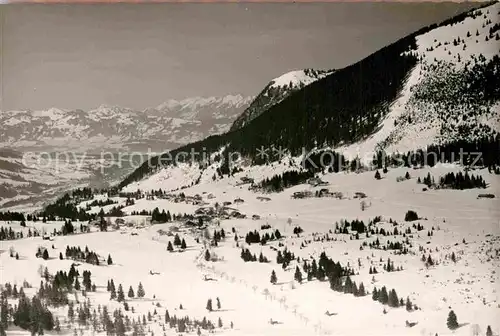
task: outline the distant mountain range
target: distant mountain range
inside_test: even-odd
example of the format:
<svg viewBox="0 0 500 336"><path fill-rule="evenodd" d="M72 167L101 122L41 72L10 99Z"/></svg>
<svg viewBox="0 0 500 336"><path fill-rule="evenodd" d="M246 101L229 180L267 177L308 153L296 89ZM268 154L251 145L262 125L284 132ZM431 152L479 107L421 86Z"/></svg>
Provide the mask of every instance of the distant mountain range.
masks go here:
<svg viewBox="0 0 500 336"><path fill-rule="evenodd" d="M228 131L230 127L239 128L294 92L324 76L326 72L307 69L290 72L271 81L256 98L239 95L230 95L222 97L194 97L181 100L169 100L156 107L139 111L116 106L102 106L88 111L78 110L65 110L54 108L41 111L5 111L0 114L0 206L13 208L29 204L36 207L56 196L63 191L76 186L106 187L121 180L147 157L135 157L132 164L127 156L119 158L106 155L101 157L101 152L126 154L132 152L161 152ZM70 160L58 164L54 161L39 162L41 152L55 153L62 152L74 152Z"/></svg>
<svg viewBox="0 0 500 336"><path fill-rule="evenodd" d="M153 108L148 108L140 111L122 107L102 105L97 108L86 111L80 109L66 110L55 108L38 111L27 110L15 111L1 111L0 116L0 147L11 148L21 151L56 151L77 150L82 152L119 151L142 151L163 152L167 149L174 149L182 145L201 140L209 136L241 128L265 111L298 90L328 75L332 71L306 69L292 71L270 81L257 97L237 95L229 95L221 97L193 97L180 100L169 100Z"/></svg>
<svg viewBox="0 0 500 336"><path fill-rule="evenodd" d="M9 147L22 151L30 150L37 151L56 151L73 150L94 152L107 151L163 151L167 148L173 149L181 145L202 139L209 135L222 133L228 130L233 122L252 102L253 98L240 95L230 95L223 97L195 97L182 100L170 100L156 107L138 111L121 107L103 105L88 111L78 110L65 110L54 108L42 111L3 111L0 115L0 147Z"/></svg>

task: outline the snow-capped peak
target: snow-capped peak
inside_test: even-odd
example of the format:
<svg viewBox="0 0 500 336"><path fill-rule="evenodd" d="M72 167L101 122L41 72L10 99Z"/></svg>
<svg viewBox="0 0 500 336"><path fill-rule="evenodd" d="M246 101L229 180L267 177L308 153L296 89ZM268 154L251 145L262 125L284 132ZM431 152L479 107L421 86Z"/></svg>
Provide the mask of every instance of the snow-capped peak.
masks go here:
<svg viewBox="0 0 500 336"><path fill-rule="evenodd" d="M282 87L286 86L291 87L305 86L310 84L332 73L332 71L327 71L309 69L297 70L291 71L280 76L272 80L269 86L274 88L278 87Z"/></svg>
<svg viewBox="0 0 500 336"><path fill-rule="evenodd" d="M333 73L333 70L326 70L304 69L291 71L271 80L263 90L254 100L241 116L236 119L231 128L233 130L241 128L273 106L279 103L294 92L312 83Z"/></svg>

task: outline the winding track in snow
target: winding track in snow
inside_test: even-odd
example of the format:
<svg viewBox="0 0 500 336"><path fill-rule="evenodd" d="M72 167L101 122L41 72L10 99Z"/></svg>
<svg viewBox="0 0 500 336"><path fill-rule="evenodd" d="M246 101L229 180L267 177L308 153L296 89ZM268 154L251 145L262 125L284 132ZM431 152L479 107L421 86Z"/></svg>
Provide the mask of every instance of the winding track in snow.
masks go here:
<svg viewBox="0 0 500 336"><path fill-rule="evenodd" d="M208 270L218 277L223 280L242 285L246 288L252 290L255 296L258 292L265 297L266 301L268 300L273 301L278 300L281 309L289 314L289 310L293 309L292 312L294 316L299 318L308 328L312 323L312 319L297 311L298 305L293 305L291 309L290 305L287 302L286 297L284 296L278 298L276 294L272 292L267 288L260 288L259 286L250 284L244 279L238 278L224 271L217 270L214 266L206 266L203 261L204 250L201 250L197 257L193 261L198 269L203 270ZM315 335L331 335L330 331L325 329L320 321L312 325L314 329ZM203 237L205 245L209 246L209 242Z"/></svg>

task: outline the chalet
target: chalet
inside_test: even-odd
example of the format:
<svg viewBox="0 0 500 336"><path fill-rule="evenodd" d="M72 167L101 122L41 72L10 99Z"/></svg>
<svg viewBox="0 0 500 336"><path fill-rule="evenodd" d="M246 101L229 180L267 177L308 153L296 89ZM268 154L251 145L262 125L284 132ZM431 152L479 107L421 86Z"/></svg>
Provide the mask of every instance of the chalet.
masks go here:
<svg viewBox="0 0 500 336"><path fill-rule="evenodd" d="M197 227L198 225L199 224L191 220L189 220L185 222L185 225L189 227Z"/></svg>
<svg viewBox="0 0 500 336"><path fill-rule="evenodd" d="M100 219L95 219L91 221L90 221L89 225L98 226L100 225Z"/></svg>
<svg viewBox="0 0 500 336"><path fill-rule="evenodd" d="M254 179L253 178L245 177L241 177L240 179L243 184L252 183L254 183Z"/></svg>
<svg viewBox="0 0 500 336"><path fill-rule="evenodd" d="M479 194L477 198L479 199L482 198L495 198L495 195L493 194Z"/></svg>
<svg viewBox="0 0 500 336"><path fill-rule="evenodd" d="M365 198L367 197L365 193L361 192L355 192L354 198L361 198L359 199Z"/></svg>
<svg viewBox="0 0 500 336"><path fill-rule="evenodd" d="M312 197L312 192L308 191L297 191L299 192L295 192L292 194L292 198L296 199L300 199L305 198Z"/></svg>
<svg viewBox="0 0 500 336"><path fill-rule="evenodd" d="M334 192L333 191L332 196L336 198L341 199L343 198L343 193L341 192Z"/></svg>
<svg viewBox="0 0 500 336"><path fill-rule="evenodd" d="M238 211L234 211L231 214L230 213L231 217L235 218L242 219L246 218L246 215L243 214Z"/></svg>
<svg viewBox="0 0 500 336"><path fill-rule="evenodd" d="M201 219L203 223L204 222L210 222L212 219L212 217L208 215L198 215L194 217L198 220Z"/></svg>
<svg viewBox="0 0 500 336"><path fill-rule="evenodd" d="M254 220L259 220L260 218L260 216L255 214L252 216L253 221Z"/></svg>
<svg viewBox="0 0 500 336"><path fill-rule="evenodd" d="M118 218L115 220L115 224L118 225L123 225L125 224L125 220L122 218Z"/></svg>
<svg viewBox="0 0 500 336"><path fill-rule="evenodd" d="M225 206L226 206L233 204L229 201L224 201L223 204Z"/></svg>
<svg viewBox="0 0 500 336"><path fill-rule="evenodd" d="M48 240L52 241L53 239L53 238L50 234L46 233L42 236L43 241L44 240Z"/></svg>
<svg viewBox="0 0 500 336"><path fill-rule="evenodd" d="M259 196L257 197L256 198L256 199L262 202L265 201L269 201L272 199L268 197Z"/></svg>
<svg viewBox="0 0 500 336"><path fill-rule="evenodd" d="M244 203L244 200L240 198L238 198L234 200L235 205L236 204L239 204Z"/></svg>
<svg viewBox="0 0 500 336"><path fill-rule="evenodd" d="M320 189L317 193L317 196L320 197L328 197L332 196L332 193L328 190L330 189L325 188Z"/></svg>
<svg viewBox="0 0 500 336"><path fill-rule="evenodd" d="M320 178L314 177L309 179L308 178L307 183L311 185L311 186L315 186L328 185L328 183L323 181Z"/></svg>
<svg viewBox="0 0 500 336"><path fill-rule="evenodd" d="M196 215L215 215L215 211L214 208L210 207L203 207L196 209L194 213Z"/></svg>

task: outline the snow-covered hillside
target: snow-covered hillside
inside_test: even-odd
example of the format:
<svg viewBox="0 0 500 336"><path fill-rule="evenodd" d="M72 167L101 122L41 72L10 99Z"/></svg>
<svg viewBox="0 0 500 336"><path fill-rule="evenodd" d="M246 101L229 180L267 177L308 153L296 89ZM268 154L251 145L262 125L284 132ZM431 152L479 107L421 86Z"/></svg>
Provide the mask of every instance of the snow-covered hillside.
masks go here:
<svg viewBox="0 0 500 336"><path fill-rule="evenodd" d="M500 129L500 94L498 90L500 77L499 26L496 22L500 8L498 2L416 32L348 67L330 72L292 72L272 81L235 122L229 133L180 148L178 152L205 149L212 153L222 148L228 148L226 155L245 153L245 163L255 162L260 149L284 148L285 154L300 159L302 151L332 149L343 154L349 160L359 157L369 161L378 150L388 153L404 153L437 145L446 145L463 141L474 143L487 140L492 143L497 142ZM177 174L168 172L179 167L142 166L124 180L119 186L135 185L157 173L167 176ZM301 91L301 95L290 94L286 82ZM247 169L249 164L238 164L238 168ZM171 181L179 187L186 186L178 181ZM276 88L278 94L271 94ZM196 183L196 179L187 184Z"/></svg>
<svg viewBox="0 0 500 336"><path fill-rule="evenodd" d="M270 81L270 82L259 94L240 116L236 119L231 127L231 130L235 130L241 128L273 106L277 104L293 93L310 84L332 73L334 71L307 69L302 70L297 70L286 73Z"/></svg>
<svg viewBox="0 0 500 336"><path fill-rule="evenodd" d="M486 81L488 76L500 76L498 61L500 54L500 42L498 20L500 12L500 2L473 12L464 20L439 27L416 37L416 49L410 52L418 57L418 63L409 76L399 98L392 102L389 113L381 122L378 130L364 141L337 149L351 156L382 149L388 152L403 152L423 148L429 145L444 143L455 140L474 140L486 136L491 136L500 131L500 104L498 95L486 98L483 92L476 90L477 82ZM492 64L495 57L496 63Z"/></svg>
<svg viewBox="0 0 500 336"><path fill-rule="evenodd" d="M75 234L53 237L49 240L33 237L0 242L2 282L17 286L18 291L25 281L33 287L23 289L27 295L35 295L46 269L49 275L68 270L73 263L79 272L79 284L82 288L82 271L90 271L94 290L70 290L67 297L75 309L84 304L90 306L90 316L76 315L73 321L67 305L50 308L64 332L103 335L107 326L98 321L104 307L116 318L115 309L130 321L130 335L134 324L147 335L177 334L183 325L169 322L165 315L212 321L218 335L364 335L381 336L392 335L467 336L478 332L483 336L489 325L495 336L500 332L498 317L500 305L497 291L500 243L498 228L499 208L498 193L500 182L498 175L490 174L484 169L470 172L482 176L489 183L486 190L423 190L424 185L416 183L429 173L436 177L462 169L453 165L439 165L433 168L413 169L391 169L377 181L372 172L328 174L322 177L327 186L299 185L277 194L261 194L234 185L231 178L183 189L184 197L167 195L142 197L122 209L128 215L115 222L116 217L110 217L108 232L100 232L92 226L89 233L80 233L80 223L86 227L87 222L75 223ZM363 284L364 296L332 290L328 279L318 280L315 273L308 274L303 265L317 264L322 253L353 271L348 280L344 275L341 283L355 282L358 289ZM230 214L216 216L213 221L203 220L205 229L198 229L185 219L161 224L150 224L150 216L129 215L133 211L151 211L154 207L173 213L199 214L215 210ZM0 224L15 231L49 233L62 227L62 222L28 222L25 228L17 222ZM396 308L372 299L373 291L393 288L403 304ZM67 246L96 252L101 261L99 266L67 255ZM245 242L245 236L254 230L262 236L280 231L282 238L273 238L263 244ZM337 195L296 199L290 196L305 189L313 194L325 188ZM112 278L116 289L122 286L127 307L105 289ZM343 221L357 220L370 224L368 232L357 233ZM270 262L242 261L242 248L257 256L261 254ZM188 324L185 335L210 335L209 329ZM286 268L278 261L278 250L283 256L285 249L295 254ZM458 328L452 330L446 325L450 310L457 315ZM169 242L173 244L175 235L185 242L186 249L176 245L168 252ZM420 219L412 221L404 219L408 210L414 210ZM39 247L47 248L47 259L34 257ZM11 324L8 335L28 335ZM215 246L209 244L222 229L225 233ZM478 199L480 193L495 193L495 199ZM136 297L140 282L145 292L144 297ZM403 243L403 249L389 248L391 243ZM124 204L126 198L112 197L117 203ZM106 195L95 195L93 200L106 200ZM7 301L13 305L19 301L10 295ZM389 259L395 270L384 269ZM246 218L233 217L232 211L243 214ZM276 282L270 283L272 271L276 273ZM410 178L398 182L408 171ZM133 290L134 298L127 295L130 286ZM302 281L297 280L297 268L302 275ZM212 299L212 312L208 308L208 299ZM88 212L97 213L99 208L92 207ZM111 265L105 262L109 255L112 259ZM303 231L295 235L299 226Z"/></svg>
<svg viewBox="0 0 500 336"><path fill-rule="evenodd" d="M102 150L109 151L125 150L132 151L161 151L204 138L210 135L222 133L228 130L233 121L251 103L252 97L232 96L206 98L198 97L177 101L171 100L157 107L140 111L114 106L103 105L89 111L77 110L65 110L54 108L43 111L3 111L0 115L0 146L24 150L51 151L72 150L97 152Z"/></svg>

